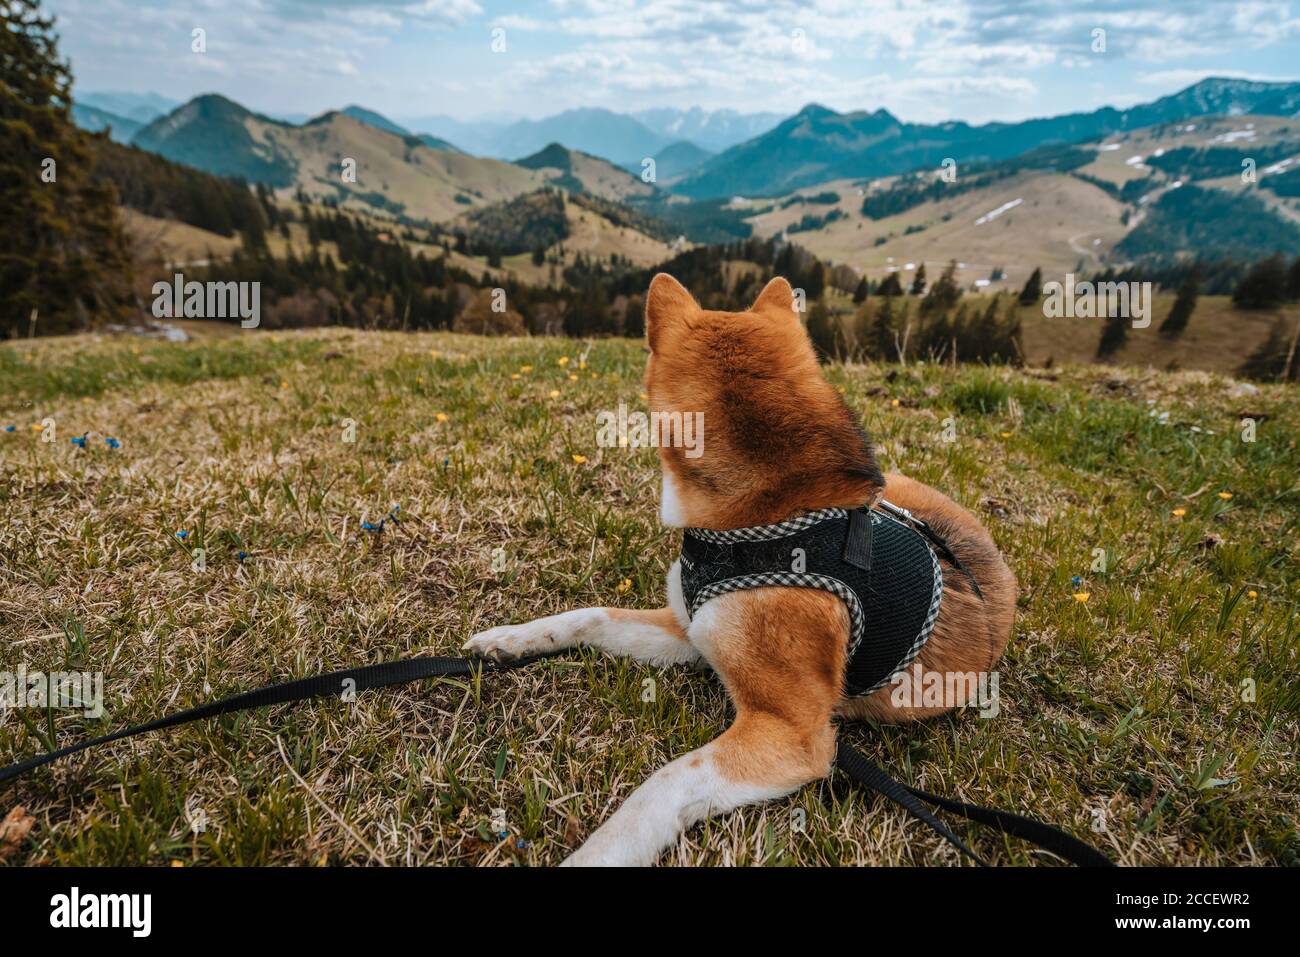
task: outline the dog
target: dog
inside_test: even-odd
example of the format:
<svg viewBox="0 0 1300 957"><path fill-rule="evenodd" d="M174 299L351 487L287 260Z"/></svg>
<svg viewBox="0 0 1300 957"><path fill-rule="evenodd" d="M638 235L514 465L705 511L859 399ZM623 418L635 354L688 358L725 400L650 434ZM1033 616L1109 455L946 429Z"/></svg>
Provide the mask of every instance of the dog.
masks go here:
<svg viewBox="0 0 1300 957"><path fill-rule="evenodd" d="M704 414L704 452L693 458L660 443L661 519L665 526L714 532L768 526L780 529L798 516L848 512L886 500L900 513L921 519L949 548L927 636L909 667L927 678L992 670L1011 636L1017 583L987 531L972 514L936 490L898 474L882 475L866 435L836 389L825 379L785 278L772 279L746 312L705 311L679 282L662 272L651 283L644 306L649 354L645 378L651 411ZM870 719L891 724L930 717L967 701L897 703L888 685L857 696L846 693L846 673L850 666L851 600L819 587L749 587L730 591L688 608L681 559L667 573L668 606L653 610L588 608L478 632L463 647L474 654L503 661L583 645L660 666L707 664L720 676L735 710L735 721L717 739L659 768L563 864L567 865L648 866L693 823L750 804L777 799L829 774L835 750L835 719ZM876 516L877 527L892 529L891 516Z"/></svg>

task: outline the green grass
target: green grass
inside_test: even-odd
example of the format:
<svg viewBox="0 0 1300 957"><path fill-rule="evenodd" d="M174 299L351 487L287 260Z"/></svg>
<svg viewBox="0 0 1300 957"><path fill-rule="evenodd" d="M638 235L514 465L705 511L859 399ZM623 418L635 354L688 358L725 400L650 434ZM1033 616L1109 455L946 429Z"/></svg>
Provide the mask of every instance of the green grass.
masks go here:
<svg viewBox="0 0 1300 957"><path fill-rule="evenodd" d="M326 331L253 333L212 344L145 344L85 337L0 346L0 431L0 504L0 668L104 671L106 715L97 722L72 711L10 713L0 724L0 764L79 739L271 681L412 654L454 653L473 631L584 605L659 606L678 537L657 525L657 466L653 451L594 448L595 412L640 402L643 351L637 342L596 342L581 370L576 342ZM1037 815L1092 841L1125 864L1298 864L1296 517L1300 508L1296 390L1274 385L1242 399L1217 375L1086 368L1043 372L860 366L827 370L881 447L884 462L950 494L986 520L1021 582L1018 626L1000 670L1001 713L988 721L969 711L906 727L847 726L842 733L871 756L927 790ZM457 679L220 719L105 747L0 787L0 816L21 803L37 824L10 864L558 863L656 767L720 734L730 719L724 691L707 672L657 669L584 651L479 682ZM955 864L958 858L935 837L838 777L692 828L663 864ZM1048 863L1030 846L962 825L975 848L1002 864ZM397 504L403 523L378 535L360 530ZM1241 441L1241 412L1262 414L1255 443ZM188 547L206 549L206 570L192 571ZM187 820L201 809L208 827L196 835ZM29 426L52 418L55 442ZM356 442L344 442L345 419L356 422Z"/></svg>

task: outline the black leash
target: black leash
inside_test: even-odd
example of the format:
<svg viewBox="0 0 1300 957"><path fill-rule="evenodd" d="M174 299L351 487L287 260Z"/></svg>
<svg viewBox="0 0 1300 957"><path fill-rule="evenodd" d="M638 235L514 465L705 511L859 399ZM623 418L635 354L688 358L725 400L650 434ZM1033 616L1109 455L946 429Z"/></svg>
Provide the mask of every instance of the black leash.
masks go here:
<svg viewBox="0 0 1300 957"><path fill-rule="evenodd" d="M433 678L465 676L520 667L534 662L541 656L500 663L491 660L429 656L368 665L284 682L221 699L24 760L0 769L0 784L59 759L107 743L208 718L280 704L329 697L343 697L352 693ZM862 754L844 743L838 744L836 762L853 780L897 803L979 864L987 864L925 807L923 801L1032 842L1078 865L1107 867L1113 863L1098 851L1059 829L1022 816L934 796L895 781Z"/></svg>
<svg viewBox="0 0 1300 957"><path fill-rule="evenodd" d="M981 866L988 866L986 861L973 851L925 807L924 802L1011 835L1026 840L1079 866L1114 866L1113 862L1098 850L1060 829L1036 820L1012 813L940 797L894 780L876 764L847 744L837 743L836 763L850 777L861 785L890 799Z"/></svg>
<svg viewBox="0 0 1300 957"><path fill-rule="evenodd" d="M535 659L523 659L503 665L489 660L442 657L421 657L369 665L275 684L208 703L148 722L40 755L0 769L0 783L13 779L31 770L95 746L212 717L274 705L326 697L341 697L350 693L432 678L469 675L477 671L501 670L529 663Z"/></svg>

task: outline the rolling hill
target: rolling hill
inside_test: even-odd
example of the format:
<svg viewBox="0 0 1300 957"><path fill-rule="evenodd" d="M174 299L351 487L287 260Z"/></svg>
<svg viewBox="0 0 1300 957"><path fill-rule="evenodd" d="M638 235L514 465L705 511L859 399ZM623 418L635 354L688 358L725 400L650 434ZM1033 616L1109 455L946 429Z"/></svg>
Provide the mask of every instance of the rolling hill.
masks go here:
<svg viewBox="0 0 1300 957"><path fill-rule="evenodd" d="M1178 93L1122 111L1111 108L1014 123L992 123L974 127L962 122L914 124L901 121L887 111L839 113L813 103L765 134L732 147L699 167L673 188L687 197L778 196L797 189L837 179L885 176L925 167L936 167L947 157L962 163L1005 159L1044 145L1076 142L1134 129L1189 120L1200 116L1252 114L1292 117L1300 111L1300 83L1264 83L1227 79L1207 79Z"/></svg>
<svg viewBox="0 0 1300 957"><path fill-rule="evenodd" d="M635 198L645 198L655 193L655 187L642 181L639 177L601 158L568 148L558 143L551 143L533 155L517 160L515 165L540 173L550 185L576 192L584 192L609 200L620 202Z"/></svg>
<svg viewBox="0 0 1300 957"><path fill-rule="evenodd" d="M700 147L688 140L677 140L654 155L657 183L669 184L681 178L710 159L714 154ZM638 164L630 169L639 176L643 167Z"/></svg>
<svg viewBox="0 0 1300 957"><path fill-rule="evenodd" d="M209 172L267 184L286 195L301 190L311 197L337 200L342 206L427 222L445 221L467 208L498 202L546 184L544 175L515 165L429 145L419 138L393 133L340 112L327 113L299 126L258 115L219 95L201 96L136 133L134 144L177 162ZM346 182L342 176L344 159L356 160L356 182Z"/></svg>
<svg viewBox="0 0 1300 957"><path fill-rule="evenodd" d="M1265 167L1263 157L1300 158L1300 124L1277 117L1232 116L1139 129L1078 146L1046 148L1001 163L966 166L950 184L932 172L867 180L847 179L801 189L778 201L738 200L731 207L752 210L749 221L758 236L784 235L823 258L875 277L897 269L908 284L912 271L923 263L932 279L948 261L957 261L963 285L985 280L991 290L1018 288L1036 266L1049 278L1071 271L1087 273L1142 257L1165 259L1181 255L1252 260L1279 250L1292 255L1300 252L1300 199L1278 196L1267 187L1289 167L1283 158ZM1260 157L1257 184L1241 182L1242 160Z"/></svg>

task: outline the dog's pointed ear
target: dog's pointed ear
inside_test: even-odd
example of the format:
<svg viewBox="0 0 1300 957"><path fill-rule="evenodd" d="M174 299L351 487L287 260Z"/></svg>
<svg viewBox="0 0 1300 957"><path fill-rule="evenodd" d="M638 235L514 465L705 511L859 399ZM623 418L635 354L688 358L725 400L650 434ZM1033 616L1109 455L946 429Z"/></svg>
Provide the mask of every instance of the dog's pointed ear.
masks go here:
<svg viewBox="0 0 1300 957"><path fill-rule="evenodd" d="M655 350L665 339L687 325L700 308L687 289L668 273L659 273L653 278L646 297L645 316L647 339L651 349Z"/></svg>
<svg viewBox="0 0 1300 957"><path fill-rule="evenodd" d="M788 281L784 277L778 276L768 282L751 307L752 312L773 311L789 313L794 313L794 293Z"/></svg>

